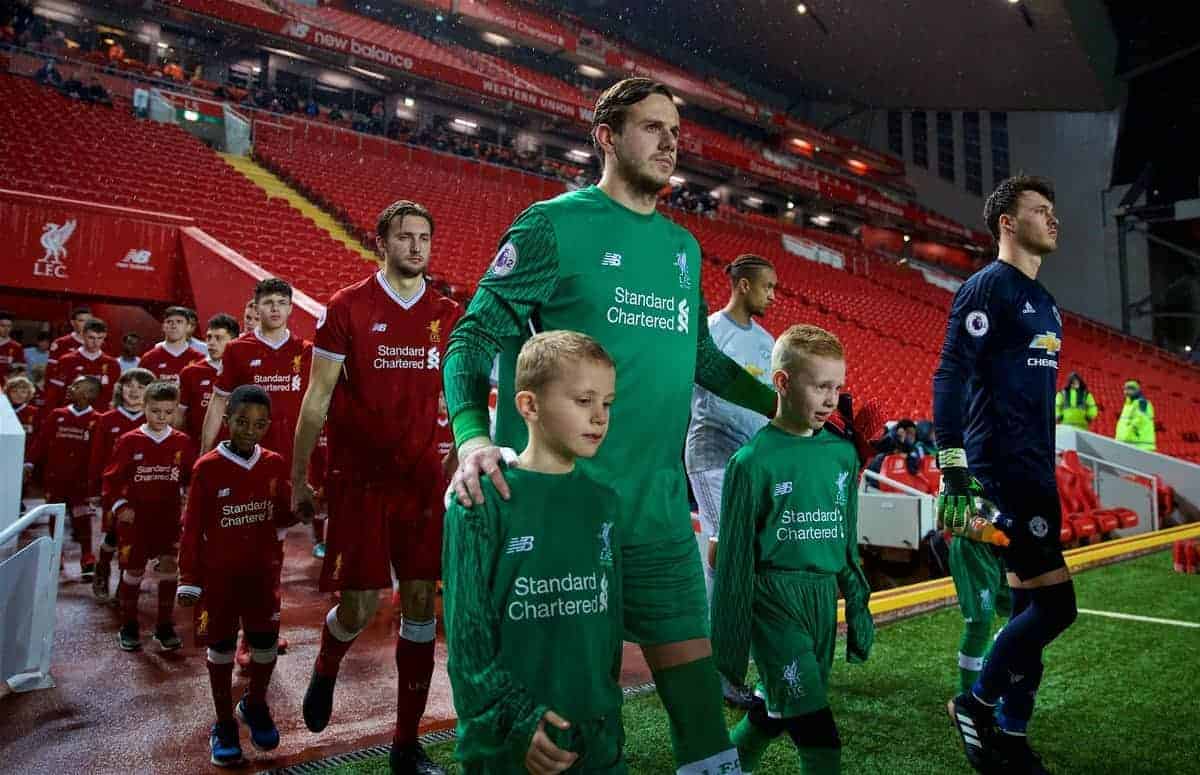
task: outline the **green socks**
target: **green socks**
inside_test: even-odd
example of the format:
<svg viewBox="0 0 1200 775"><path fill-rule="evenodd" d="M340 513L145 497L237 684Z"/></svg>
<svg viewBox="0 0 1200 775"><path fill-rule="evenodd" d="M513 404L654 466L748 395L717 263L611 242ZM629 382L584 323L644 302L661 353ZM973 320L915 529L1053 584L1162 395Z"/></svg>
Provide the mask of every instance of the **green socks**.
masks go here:
<svg viewBox="0 0 1200 775"><path fill-rule="evenodd" d="M741 765L743 775L747 775L757 769L758 764L767 748L777 735L773 735L749 721L749 713L741 719L732 732L732 742L736 746Z"/></svg>
<svg viewBox="0 0 1200 775"><path fill-rule="evenodd" d="M668 713L674 754L679 773L698 773L722 771L720 767L737 761L736 752L731 745L723 714L721 686L713 658L707 657L696 661L672 667L653 673L658 693Z"/></svg>
<svg viewBox="0 0 1200 775"><path fill-rule="evenodd" d="M960 678L960 692L965 693L970 691L983 668L984 663L992 645L991 630L991 621L985 623L981 622L965 622L961 638L958 659Z"/></svg>

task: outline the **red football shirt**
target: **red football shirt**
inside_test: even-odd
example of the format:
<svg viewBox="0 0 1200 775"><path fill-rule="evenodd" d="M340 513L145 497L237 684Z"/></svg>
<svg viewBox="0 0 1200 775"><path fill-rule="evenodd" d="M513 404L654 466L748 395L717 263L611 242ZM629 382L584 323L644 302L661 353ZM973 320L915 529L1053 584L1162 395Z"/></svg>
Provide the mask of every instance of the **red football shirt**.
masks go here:
<svg viewBox="0 0 1200 775"><path fill-rule="evenodd" d="M27 460L31 460L30 453L37 430L39 409L32 400L12 408L25 432L25 454Z"/></svg>
<svg viewBox="0 0 1200 775"><path fill-rule="evenodd" d="M448 416L439 413L436 420L436 428L435 435L436 451L439 459L444 458L454 447L454 440L452 427L450 422Z"/></svg>
<svg viewBox="0 0 1200 775"><path fill-rule="evenodd" d="M197 361L204 360L204 356L184 342L172 348L165 342L160 342L142 356L139 363L139 367L148 369L159 379L171 381L178 383L180 374L185 367Z"/></svg>
<svg viewBox="0 0 1200 775"><path fill-rule="evenodd" d="M0 374L7 375L9 367L14 363L25 363L24 351L21 345L13 339L7 339L0 343Z"/></svg>
<svg viewBox="0 0 1200 775"><path fill-rule="evenodd" d="M282 456L258 446L248 460L229 450L226 443L221 443L197 461L193 470L184 518L179 557L180 585L203 588L206 573L250 573L282 562L282 542L287 527L295 523L290 507L290 469Z"/></svg>
<svg viewBox="0 0 1200 775"><path fill-rule="evenodd" d="M111 410L98 415L91 443L89 467L89 495L98 497L101 493L101 480L118 440L125 434L141 426L145 421L144 413L140 411L135 413L117 406Z"/></svg>
<svg viewBox="0 0 1200 775"><path fill-rule="evenodd" d="M29 461L40 467L48 502L58 498L80 500L87 497L91 437L98 414L90 407L77 411L74 406L55 408L40 425Z"/></svg>
<svg viewBox="0 0 1200 775"><path fill-rule="evenodd" d="M180 373L180 405L186 412L185 420L186 430L193 440L199 443L206 413L219 373L219 363L215 363L205 358L186 366ZM218 434L217 441L227 438L227 430L223 424L222 429Z"/></svg>
<svg viewBox="0 0 1200 775"><path fill-rule="evenodd" d="M66 389L80 375L94 376L99 379L101 388L94 406L103 411L111 406L115 384L121 373L120 366L116 358L101 351L95 355L88 354L81 348L62 356L55 369L55 377L47 381L47 407L51 409L67 404Z"/></svg>
<svg viewBox="0 0 1200 775"><path fill-rule="evenodd" d="M296 424L307 385L311 360L311 345L301 338L289 333L278 345L272 345L263 339L258 329L229 343L222 358L222 367L214 389L218 394L227 397L239 386L247 384L257 385L267 392L272 402L271 425L261 444L267 449L279 453L290 466Z"/></svg>
<svg viewBox="0 0 1200 775"><path fill-rule="evenodd" d="M130 505L140 521L144 515L153 519L168 518L178 520L182 505L182 489L188 485L196 456L194 443L186 434L174 428L168 427L158 434L153 434L145 424L121 436L103 473L102 501L106 511L114 511L126 504Z"/></svg>
<svg viewBox="0 0 1200 775"><path fill-rule="evenodd" d="M81 336L72 331L53 340L48 351L48 376L50 370L56 365L57 361L68 353L76 350L83 346L83 340Z"/></svg>
<svg viewBox="0 0 1200 775"><path fill-rule="evenodd" d="M349 469L356 479L366 476L385 481L423 461L427 463L433 452L441 377L441 357L451 329L460 316L459 304L424 285L412 299L401 298L387 283L382 271L338 291L332 298L315 332L314 355L343 365L328 423L331 455L351 457Z"/></svg>

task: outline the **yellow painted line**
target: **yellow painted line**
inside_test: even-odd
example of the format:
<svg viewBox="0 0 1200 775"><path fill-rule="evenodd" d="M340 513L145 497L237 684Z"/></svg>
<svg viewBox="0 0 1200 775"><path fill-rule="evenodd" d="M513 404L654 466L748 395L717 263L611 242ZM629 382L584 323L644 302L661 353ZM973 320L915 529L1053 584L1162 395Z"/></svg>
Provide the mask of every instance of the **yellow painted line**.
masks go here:
<svg viewBox="0 0 1200 775"><path fill-rule="evenodd" d="M1085 570L1103 561L1126 554L1164 546L1179 540L1200 537L1200 522L1164 530L1110 541L1069 550L1064 553L1069 568L1073 571ZM870 603L872 614L876 616L912 607L925 606L955 599L956 595L952 578L946 577L873 593ZM844 622L844 601L839 601L838 616L839 623Z"/></svg>

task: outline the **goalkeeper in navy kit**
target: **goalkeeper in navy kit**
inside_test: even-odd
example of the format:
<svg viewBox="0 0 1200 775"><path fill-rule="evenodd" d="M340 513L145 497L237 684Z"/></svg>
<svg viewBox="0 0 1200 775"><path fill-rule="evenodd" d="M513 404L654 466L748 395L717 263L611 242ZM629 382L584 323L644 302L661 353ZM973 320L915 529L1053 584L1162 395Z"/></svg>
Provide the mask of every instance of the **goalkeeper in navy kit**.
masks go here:
<svg viewBox="0 0 1200 775"><path fill-rule="evenodd" d="M986 499L1008 520L1004 528L1012 543L1002 551L1013 599L1012 618L1002 630L975 685L947 704L971 765L979 772L1046 773L1027 741L1026 731L1043 671L1042 650L1073 623L1077 615L1074 587L1060 545L1061 514L1055 478L1055 394L1063 325L1053 297L1036 279L1044 257L1056 250L1059 224L1054 211L1054 191L1048 180L1020 175L1002 182L986 201L984 216L999 247L998 259L968 279L954 297L939 366L933 380L935 422L944 484L938 498L938 519L961 536Z"/></svg>

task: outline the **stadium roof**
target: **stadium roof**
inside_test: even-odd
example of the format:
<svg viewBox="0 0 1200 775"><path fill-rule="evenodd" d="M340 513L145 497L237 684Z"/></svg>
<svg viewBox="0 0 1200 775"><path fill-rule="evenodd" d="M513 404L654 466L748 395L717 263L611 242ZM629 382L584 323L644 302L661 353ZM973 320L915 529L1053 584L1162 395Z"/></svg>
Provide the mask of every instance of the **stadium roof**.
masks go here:
<svg viewBox="0 0 1200 775"><path fill-rule="evenodd" d="M851 0L809 0L799 14L799 0L705 0L703 15L683 10L696 4L626 0L575 0L566 4L591 22L607 21L606 29L648 42L663 39L662 30L675 30L674 42L703 59L744 74L747 78L795 99L846 101L875 107L952 109L1035 110L1106 110L1116 106L1119 93L1114 75L1118 53L1117 38L1102 0L908 0L898 3Z"/></svg>

